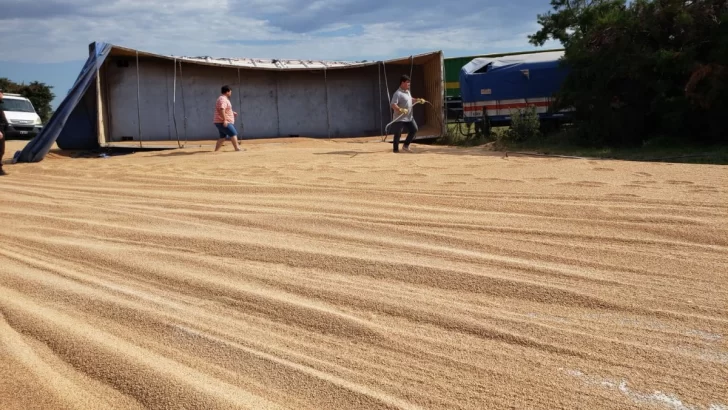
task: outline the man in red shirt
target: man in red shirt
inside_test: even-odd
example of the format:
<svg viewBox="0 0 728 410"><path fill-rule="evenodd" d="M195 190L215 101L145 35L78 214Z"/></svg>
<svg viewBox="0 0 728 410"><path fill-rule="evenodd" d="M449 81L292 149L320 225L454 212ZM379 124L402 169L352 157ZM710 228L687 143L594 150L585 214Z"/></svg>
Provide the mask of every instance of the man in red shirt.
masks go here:
<svg viewBox="0 0 728 410"><path fill-rule="evenodd" d="M242 151L238 144L237 131L234 125L236 113L232 109L230 98L232 92L230 87L226 85L221 88L221 93L216 102L213 121L219 132L219 137L215 149L216 152L222 147L226 139L231 139L235 151Z"/></svg>

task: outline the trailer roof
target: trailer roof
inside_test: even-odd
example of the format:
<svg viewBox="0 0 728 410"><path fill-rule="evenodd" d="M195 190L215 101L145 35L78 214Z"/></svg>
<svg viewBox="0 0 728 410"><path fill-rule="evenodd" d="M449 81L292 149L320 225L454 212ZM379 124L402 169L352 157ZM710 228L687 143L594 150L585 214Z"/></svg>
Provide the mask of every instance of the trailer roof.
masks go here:
<svg viewBox="0 0 728 410"><path fill-rule="evenodd" d="M159 58L183 61L197 64L241 68L280 70L318 70L344 68L350 68L374 65L381 63L388 64L420 64L427 61L436 56L441 55L442 51L437 51L382 61L370 61L366 60L356 61L322 60L284 59L254 58L226 58L206 56L186 56L164 55L113 45L109 56Z"/></svg>

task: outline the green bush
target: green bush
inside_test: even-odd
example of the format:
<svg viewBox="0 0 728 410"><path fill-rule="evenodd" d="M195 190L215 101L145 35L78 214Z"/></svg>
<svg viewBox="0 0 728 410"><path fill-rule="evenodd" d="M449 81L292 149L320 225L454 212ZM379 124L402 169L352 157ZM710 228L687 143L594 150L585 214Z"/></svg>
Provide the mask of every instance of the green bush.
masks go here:
<svg viewBox="0 0 728 410"><path fill-rule="evenodd" d="M535 139L541 137L540 126L540 119L535 107L529 107L525 109L513 111L511 114L511 124L509 129L502 135L507 140L515 142L522 142Z"/></svg>
<svg viewBox="0 0 728 410"><path fill-rule="evenodd" d="M437 140L438 144L443 145L462 146L466 147L482 145L490 141L489 139L480 132L478 130L475 124L469 124L462 122L456 123L449 123L447 129L446 133Z"/></svg>
<svg viewBox="0 0 728 410"><path fill-rule="evenodd" d="M541 29L529 38L532 44L540 46L550 39L561 42L565 49L564 62L570 71L557 97L558 108L575 108L574 119L584 142L596 145L638 147L651 138L669 136L683 143L728 143L728 133L724 132L724 116L728 109L728 0L551 0L552 11L538 16Z"/></svg>
<svg viewBox="0 0 728 410"><path fill-rule="evenodd" d="M437 140L437 144L444 145L457 145L460 141L460 137L457 132L449 126L444 135L443 135Z"/></svg>

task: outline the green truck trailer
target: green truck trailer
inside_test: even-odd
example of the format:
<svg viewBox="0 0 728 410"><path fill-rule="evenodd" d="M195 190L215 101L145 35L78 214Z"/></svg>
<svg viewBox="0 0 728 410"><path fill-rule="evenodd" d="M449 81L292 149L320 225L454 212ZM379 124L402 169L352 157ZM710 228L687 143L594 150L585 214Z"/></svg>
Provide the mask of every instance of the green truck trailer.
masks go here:
<svg viewBox="0 0 728 410"><path fill-rule="evenodd" d="M555 51L563 51L563 49L551 49L547 50L542 50L502 53L498 54L491 54L468 56L445 58L444 61L446 96L447 119L458 119L462 117L462 106L459 79L460 71L462 67L471 61L476 58L500 57L519 54L528 54L541 53Z"/></svg>

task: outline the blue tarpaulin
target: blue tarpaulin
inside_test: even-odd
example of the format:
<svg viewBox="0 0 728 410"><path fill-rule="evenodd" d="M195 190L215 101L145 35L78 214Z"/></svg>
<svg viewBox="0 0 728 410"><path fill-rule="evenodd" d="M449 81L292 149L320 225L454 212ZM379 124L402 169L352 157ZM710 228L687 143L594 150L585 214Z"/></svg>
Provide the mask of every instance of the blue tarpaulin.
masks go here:
<svg viewBox="0 0 728 410"><path fill-rule="evenodd" d="M103 63L112 48L110 44L99 42L91 43L89 56L75 83L67 95L43 129L37 136L27 143L23 150L16 152L14 162L38 162L42 160L56 142L61 149L94 149L99 147L97 136L97 120L96 87L95 82L97 70Z"/></svg>

